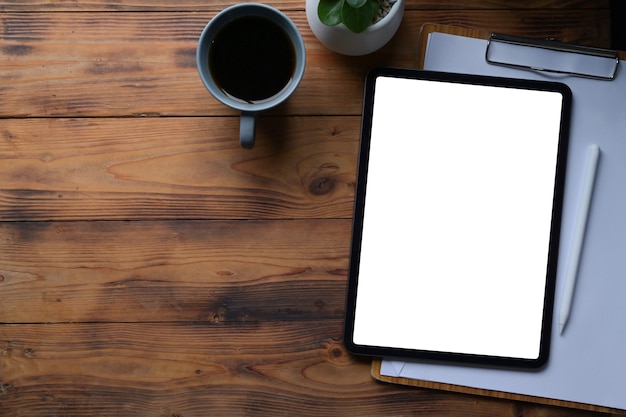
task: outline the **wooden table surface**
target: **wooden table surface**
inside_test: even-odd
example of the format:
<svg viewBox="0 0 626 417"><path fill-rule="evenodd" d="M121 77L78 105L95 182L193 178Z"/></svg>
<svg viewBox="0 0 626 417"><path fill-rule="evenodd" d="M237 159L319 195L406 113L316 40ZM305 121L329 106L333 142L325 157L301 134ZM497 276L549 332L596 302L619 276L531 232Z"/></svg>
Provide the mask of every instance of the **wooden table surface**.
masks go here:
<svg viewBox="0 0 626 417"><path fill-rule="evenodd" d="M370 359L350 356L341 342L363 83L367 70L380 65L415 67L418 31L424 23L442 23L528 36L549 37L596 46L610 46L609 1L407 0L403 22L395 38L383 50L365 57L344 57L328 51L315 40L305 19L304 1L281 0L268 3L283 10L301 30L307 47L307 70L299 89L286 104L259 119L257 146L251 151L238 147L238 115L215 101L202 85L195 68L195 46L207 20L231 3L218 0L0 0L0 416L145 416L168 417L259 415L314 416L420 415L425 416L599 416L592 412L379 383L370 376Z"/></svg>

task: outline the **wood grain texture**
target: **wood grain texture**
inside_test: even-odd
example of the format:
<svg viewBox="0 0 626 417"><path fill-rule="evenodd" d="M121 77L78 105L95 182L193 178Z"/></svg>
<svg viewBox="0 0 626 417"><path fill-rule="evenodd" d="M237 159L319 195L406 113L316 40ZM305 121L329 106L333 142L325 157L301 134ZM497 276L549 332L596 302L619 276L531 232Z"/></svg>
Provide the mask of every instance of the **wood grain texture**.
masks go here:
<svg viewBox="0 0 626 417"><path fill-rule="evenodd" d="M214 13L5 13L0 20L0 48L5 58L0 63L0 117L89 117L135 116L208 116L237 114L215 100L202 85L195 66L195 46L202 30ZM600 9L559 9L555 10L456 10L436 11L407 10L397 35L386 48L372 55L356 58L330 53L311 34L303 10L288 13L303 34L307 50L307 68L300 87L286 104L275 110L275 114L320 115L360 115L364 76L374 66L416 67L419 28L425 23L434 22L480 28L487 27L494 31L534 37L553 37L564 41L603 46L610 45L610 20L608 11Z"/></svg>
<svg viewBox="0 0 626 417"><path fill-rule="evenodd" d="M0 292L2 296L0 307L0 322L9 323L30 322L151 322L172 321L217 322L339 319L343 317L347 274L351 220L308 221L197 221L73 222L0 222Z"/></svg>
<svg viewBox="0 0 626 417"><path fill-rule="evenodd" d="M337 415L345 416L382 415L541 417L599 417L607 414L577 411L504 400L374 383L368 375L369 361L355 358L346 353L339 338L341 321L324 320L310 323L311 327L304 332L302 326L290 323L270 324L207 325L187 324L73 324L4 326L5 340L0 348L0 384L4 416L80 416L145 415L199 417L208 415L249 416L267 415L302 416Z"/></svg>
<svg viewBox="0 0 626 417"><path fill-rule="evenodd" d="M359 416L598 417L604 414L380 383L370 377L370 360L349 355L341 342L364 75L372 68L380 65L416 67L419 30L424 23L437 23L601 46L610 44L608 0L538 0L522 2L510 0L408 0L403 22L395 38L383 50L365 57L345 57L327 51L313 36L306 21L303 1L282 0L268 3L285 11L302 32L307 47L307 70L298 91L284 105L259 118L257 146L251 151L238 148L238 114L215 101L203 87L195 69L195 46L207 21L231 2L215 0L0 0L0 417L134 416L179 417L280 415L291 416Z"/></svg>
<svg viewBox="0 0 626 417"><path fill-rule="evenodd" d="M294 322L280 323L245 323L115 324L4 325L0 352L0 396L5 410L17 410L3 416L49 416L53 415L92 416L134 415L173 417L293 415L306 416L332 415L337 416L387 415L480 416L516 417L521 416L581 417L600 416L596 414L437 391L374 383L368 374L369 361L357 359L346 353L340 338L342 321L336 320L310 321L306 327Z"/></svg>
<svg viewBox="0 0 626 417"><path fill-rule="evenodd" d="M257 146L252 151L241 149L238 143L239 119L232 117L184 118L8 119L0 120L0 176L5 180L0 192L0 217L5 220L150 219L162 218L179 219L323 218L351 218L355 183L360 117L263 117L259 119Z"/></svg>
<svg viewBox="0 0 626 417"><path fill-rule="evenodd" d="M27 0L1 0L0 5L0 11L104 11L108 12L127 11L175 11L183 9L191 11L219 10L234 3L222 0L180 0L173 2L166 0L107 0L73 1ZM427 10L432 9L460 9L464 10L477 9L569 9L577 8L590 9L608 9L610 0L595 0L591 3L587 0L538 0L521 2L513 0L476 0L472 1L462 0L407 0L407 9ZM303 10L304 2L291 2L287 0L265 2L281 9L298 10Z"/></svg>

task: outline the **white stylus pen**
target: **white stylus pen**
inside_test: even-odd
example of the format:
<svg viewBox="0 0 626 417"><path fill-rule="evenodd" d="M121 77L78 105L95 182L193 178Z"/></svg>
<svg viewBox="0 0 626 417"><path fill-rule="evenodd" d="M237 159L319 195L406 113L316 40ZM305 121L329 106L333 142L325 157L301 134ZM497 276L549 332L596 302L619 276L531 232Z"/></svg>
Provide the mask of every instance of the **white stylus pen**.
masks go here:
<svg viewBox="0 0 626 417"><path fill-rule="evenodd" d="M570 315L582 249L595 180L600 152L600 149L597 143L589 146L587 153L586 165L581 190L578 208L570 250L568 264L565 279L565 285L560 305L559 320L560 333L562 333Z"/></svg>

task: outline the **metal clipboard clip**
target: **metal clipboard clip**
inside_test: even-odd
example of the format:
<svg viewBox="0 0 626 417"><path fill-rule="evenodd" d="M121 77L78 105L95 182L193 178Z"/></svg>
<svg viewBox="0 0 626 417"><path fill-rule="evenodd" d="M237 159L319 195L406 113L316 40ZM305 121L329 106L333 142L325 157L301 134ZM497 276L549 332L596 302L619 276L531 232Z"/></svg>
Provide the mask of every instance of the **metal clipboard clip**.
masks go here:
<svg viewBox="0 0 626 417"><path fill-rule="evenodd" d="M515 36L492 33L488 42L485 57L486 61L491 64L561 74L603 80L613 80L617 72L619 61L617 51L607 49L562 43L551 39L538 40Z"/></svg>

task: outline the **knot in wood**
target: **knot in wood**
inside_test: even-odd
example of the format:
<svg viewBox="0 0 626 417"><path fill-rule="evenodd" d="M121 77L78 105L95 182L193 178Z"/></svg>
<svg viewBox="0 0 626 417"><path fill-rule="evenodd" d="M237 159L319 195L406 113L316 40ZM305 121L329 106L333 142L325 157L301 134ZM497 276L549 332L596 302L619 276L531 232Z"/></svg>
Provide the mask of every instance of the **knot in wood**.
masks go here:
<svg viewBox="0 0 626 417"><path fill-rule="evenodd" d="M334 178L330 177L322 177L313 179L309 185L309 192L314 195L319 196L327 194L333 190L336 182Z"/></svg>
<svg viewBox="0 0 626 417"><path fill-rule="evenodd" d="M327 346L328 361L335 365L341 366L346 365L351 363L352 359L350 354L344 348L341 343L332 343Z"/></svg>

